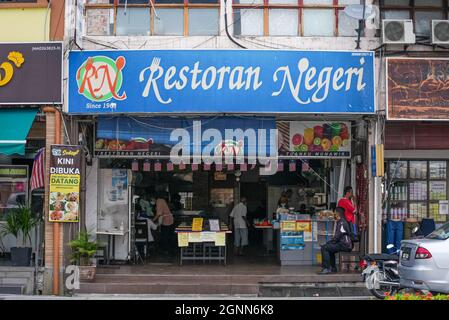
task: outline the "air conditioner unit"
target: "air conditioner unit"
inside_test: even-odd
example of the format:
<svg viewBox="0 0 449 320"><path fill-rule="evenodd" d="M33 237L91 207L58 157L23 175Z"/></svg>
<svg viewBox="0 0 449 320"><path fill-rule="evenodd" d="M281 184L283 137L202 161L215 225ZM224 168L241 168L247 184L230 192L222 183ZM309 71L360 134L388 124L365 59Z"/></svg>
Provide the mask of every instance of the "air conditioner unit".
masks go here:
<svg viewBox="0 0 449 320"><path fill-rule="evenodd" d="M384 44L415 44L415 35L413 31L413 21L408 19L406 20L402 20L384 19L382 22L382 36Z"/></svg>
<svg viewBox="0 0 449 320"><path fill-rule="evenodd" d="M432 25L431 29L432 33L432 43L435 44L449 44L449 20L432 20Z"/></svg>

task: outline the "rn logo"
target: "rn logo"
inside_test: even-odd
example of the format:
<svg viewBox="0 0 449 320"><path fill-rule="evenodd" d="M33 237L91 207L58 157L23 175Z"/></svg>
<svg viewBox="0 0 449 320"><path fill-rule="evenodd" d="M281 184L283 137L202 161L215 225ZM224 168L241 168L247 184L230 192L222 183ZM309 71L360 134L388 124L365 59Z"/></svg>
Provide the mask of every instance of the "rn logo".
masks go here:
<svg viewBox="0 0 449 320"><path fill-rule="evenodd" d="M115 60L105 56L96 56L94 57L89 57L81 66L77 71L76 78L78 88L78 92L88 99L95 102L101 102L109 100L113 98L117 100L122 100L126 99L126 94L124 91L121 95L118 93L121 88L123 81L123 76L122 71L126 63L126 59L122 56L120 56Z"/></svg>
<svg viewBox="0 0 449 320"><path fill-rule="evenodd" d="M52 149L52 155L55 156L61 156L62 154L62 150L60 149Z"/></svg>

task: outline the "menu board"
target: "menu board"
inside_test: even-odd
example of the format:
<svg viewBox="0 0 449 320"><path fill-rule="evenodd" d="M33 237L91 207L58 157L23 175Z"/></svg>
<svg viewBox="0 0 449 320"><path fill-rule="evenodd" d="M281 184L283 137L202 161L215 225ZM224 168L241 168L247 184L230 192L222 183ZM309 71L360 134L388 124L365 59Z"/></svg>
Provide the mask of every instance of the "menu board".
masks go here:
<svg viewBox="0 0 449 320"><path fill-rule="evenodd" d="M202 231L203 227L203 218L193 218L192 229L192 231Z"/></svg>
<svg viewBox="0 0 449 320"><path fill-rule="evenodd" d="M296 231L296 221L294 220L290 221L281 221L281 231Z"/></svg>

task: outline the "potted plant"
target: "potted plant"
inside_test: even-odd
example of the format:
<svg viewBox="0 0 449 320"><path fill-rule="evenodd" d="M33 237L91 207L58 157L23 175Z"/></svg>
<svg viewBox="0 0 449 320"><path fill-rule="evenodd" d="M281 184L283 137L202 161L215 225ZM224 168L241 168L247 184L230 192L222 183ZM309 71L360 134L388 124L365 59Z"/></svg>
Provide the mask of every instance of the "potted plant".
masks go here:
<svg viewBox="0 0 449 320"><path fill-rule="evenodd" d="M96 272L96 265L92 264L91 259L97 251L98 245L97 241L90 241L88 232L82 230L79 234L77 239L70 241L68 245L69 245L72 250L72 262L77 264L79 266L80 276L80 280L89 281L94 280Z"/></svg>
<svg viewBox="0 0 449 320"><path fill-rule="evenodd" d="M32 247L26 245L31 244L31 232L37 224L39 220L33 217L30 208L20 204L19 207L11 209L6 217L6 221L0 227L0 235L3 237L7 235L13 235L17 240L17 247L11 247L11 261L14 266L29 266L30 264L32 252ZM18 244L19 240L21 240L21 245Z"/></svg>

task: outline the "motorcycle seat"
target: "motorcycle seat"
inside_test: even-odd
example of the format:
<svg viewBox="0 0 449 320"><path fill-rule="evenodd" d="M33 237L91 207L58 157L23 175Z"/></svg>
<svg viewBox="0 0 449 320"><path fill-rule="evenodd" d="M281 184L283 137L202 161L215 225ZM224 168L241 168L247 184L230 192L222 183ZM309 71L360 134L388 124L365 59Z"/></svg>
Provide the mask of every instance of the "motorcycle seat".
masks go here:
<svg viewBox="0 0 449 320"><path fill-rule="evenodd" d="M369 254L364 257L366 260L373 261L379 261L392 260L397 261L399 260L399 256L394 254L387 254L381 253L383 254Z"/></svg>

